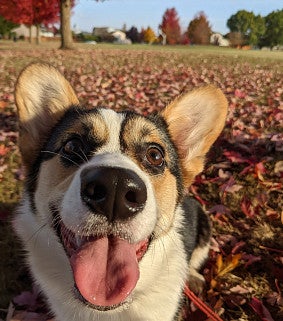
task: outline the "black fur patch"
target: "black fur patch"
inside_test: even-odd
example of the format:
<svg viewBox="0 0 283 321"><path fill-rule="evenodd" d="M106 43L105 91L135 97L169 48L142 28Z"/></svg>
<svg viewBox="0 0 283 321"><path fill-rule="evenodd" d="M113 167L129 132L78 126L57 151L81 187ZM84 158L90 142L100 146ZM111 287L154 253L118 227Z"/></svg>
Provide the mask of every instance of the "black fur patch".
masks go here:
<svg viewBox="0 0 283 321"><path fill-rule="evenodd" d="M185 216L185 220L180 232L183 238L186 252L189 261L191 257L192 253L196 247L201 247L206 246L209 242L210 237L211 233L211 228L208 216L206 214L197 200L189 196L185 196L182 206Z"/></svg>

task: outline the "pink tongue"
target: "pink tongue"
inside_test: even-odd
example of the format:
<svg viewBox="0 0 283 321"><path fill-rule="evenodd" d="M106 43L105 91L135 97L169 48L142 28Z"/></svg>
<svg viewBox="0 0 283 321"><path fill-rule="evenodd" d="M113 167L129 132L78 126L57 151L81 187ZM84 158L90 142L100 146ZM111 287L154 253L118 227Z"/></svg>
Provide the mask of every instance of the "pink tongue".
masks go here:
<svg viewBox="0 0 283 321"><path fill-rule="evenodd" d="M112 237L104 237L84 244L71 258L71 264L73 271L75 282L79 291L86 301L92 304L102 306L110 306L123 302L133 290L139 278L139 272L135 245L121 239Z"/></svg>

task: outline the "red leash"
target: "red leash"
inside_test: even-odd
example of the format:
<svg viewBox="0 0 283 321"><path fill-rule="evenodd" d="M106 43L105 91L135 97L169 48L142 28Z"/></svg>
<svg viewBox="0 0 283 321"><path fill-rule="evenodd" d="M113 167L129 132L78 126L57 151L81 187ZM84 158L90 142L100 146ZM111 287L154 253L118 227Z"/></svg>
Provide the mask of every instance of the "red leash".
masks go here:
<svg viewBox="0 0 283 321"><path fill-rule="evenodd" d="M220 317L219 315L218 315L209 307L199 298L190 290L187 284L186 283L184 290L185 295L203 312L213 321L223 321Z"/></svg>

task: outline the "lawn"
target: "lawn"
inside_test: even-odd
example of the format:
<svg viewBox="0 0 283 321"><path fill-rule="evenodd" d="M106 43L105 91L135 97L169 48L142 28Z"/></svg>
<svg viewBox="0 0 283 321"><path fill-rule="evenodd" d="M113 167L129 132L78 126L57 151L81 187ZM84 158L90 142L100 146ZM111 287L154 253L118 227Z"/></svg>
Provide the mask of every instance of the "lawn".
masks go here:
<svg viewBox="0 0 283 321"><path fill-rule="evenodd" d="M17 146L17 123L13 92L16 79L21 69L32 61L46 61L56 66L72 84L81 102L90 106L107 106L116 110L131 109L143 114L158 111L181 93L206 84L214 84L222 89L229 101L229 113L224 131L208 155L206 168L190 189L190 193L202 203L210 214L213 225L213 234L210 257L203 270L206 280L206 287L202 299L221 316L223 320L274 321L283 319L283 240L282 236L283 208L283 52L244 51L225 48L207 47L169 47L138 45L131 46L109 45L78 45L75 51L62 51L57 49L58 44L44 44L39 46L1 41L0 46L0 227L0 318L4 319L10 301L15 300L17 311L26 311L41 320L44 309L39 301L35 301L37 290L32 290L22 258L22 253L11 231L9 223L14 209L19 200L24 174ZM184 320L206 320L205 316L194 308L188 300L184 307Z"/></svg>

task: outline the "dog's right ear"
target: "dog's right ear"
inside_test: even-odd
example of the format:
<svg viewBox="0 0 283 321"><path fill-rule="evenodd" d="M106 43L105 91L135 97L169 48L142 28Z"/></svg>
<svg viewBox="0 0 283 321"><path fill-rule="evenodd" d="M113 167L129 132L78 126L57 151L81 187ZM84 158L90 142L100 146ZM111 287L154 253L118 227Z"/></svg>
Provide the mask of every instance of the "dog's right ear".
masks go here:
<svg viewBox="0 0 283 321"><path fill-rule="evenodd" d="M29 167L34 162L36 153L40 147L40 142L44 141L47 135L56 122L61 118L67 108L72 105L78 105L79 102L70 84L59 71L50 65L41 63L35 63L26 67L21 73L17 81L15 91L15 99L17 107L19 119L19 144L24 164Z"/></svg>

